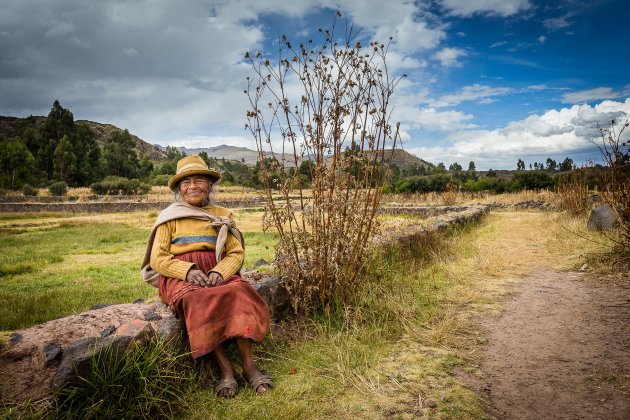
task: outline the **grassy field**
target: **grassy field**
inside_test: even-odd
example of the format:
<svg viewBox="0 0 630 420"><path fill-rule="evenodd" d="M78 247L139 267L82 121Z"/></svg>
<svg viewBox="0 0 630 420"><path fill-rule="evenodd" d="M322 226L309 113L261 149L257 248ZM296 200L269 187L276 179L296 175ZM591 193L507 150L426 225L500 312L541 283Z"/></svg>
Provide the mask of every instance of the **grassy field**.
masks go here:
<svg viewBox="0 0 630 420"><path fill-rule="evenodd" d="M0 331L23 328L52 319L86 310L95 304L127 303L140 298L151 299L156 297L156 289L141 282L139 269L149 231L158 214L152 213L105 214L99 215L38 215L0 215L0 233L4 239L0 242L0 297L5 303L0 310ZM262 232L260 221L263 213L249 211L237 214L237 220L245 235L246 247L245 267L251 267L260 257L272 262L274 256L273 235Z"/></svg>
<svg viewBox="0 0 630 420"><path fill-rule="evenodd" d="M373 258L370 275L356 293L353 305L306 319L275 325L263 345L255 351L261 366L275 378L276 390L260 397L244 389L231 401L214 396L215 370L209 361L191 367L195 383L186 389L179 418L412 418L421 415L428 418L487 418L482 400L459 382L455 374L458 369L478 375L478 349L486 340L473 321L481 314L501 311L500 298L509 292L508 286L536 268L532 260L559 270L577 269L586 261L596 266L597 255L610 249L610 242L604 236L584 230L585 220L556 213L514 211L491 214L481 222L452 232L448 237L435 237ZM0 269L2 274L0 296L7 303L0 314L1 330L11 330L83 310L96 303L128 302L139 297L155 297L155 290L139 281L138 270L148 230L157 215L153 213L131 213L110 215L14 216L0 218L0 231L3 235ZM260 232L261 211L241 211L236 218L246 235L248 267L259 258L273 259L273 236ZM386 225L395 221L387 217Z"/></svg>

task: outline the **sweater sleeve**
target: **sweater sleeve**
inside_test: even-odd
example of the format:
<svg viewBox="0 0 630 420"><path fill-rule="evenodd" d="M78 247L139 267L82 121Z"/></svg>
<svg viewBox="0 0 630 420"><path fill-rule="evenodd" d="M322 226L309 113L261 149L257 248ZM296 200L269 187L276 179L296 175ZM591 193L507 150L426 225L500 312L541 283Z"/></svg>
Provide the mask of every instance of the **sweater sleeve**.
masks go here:
<svg viewBox="0 0 630 420"><path fill-rule="evenodd" d="M244 250L237 238L230 232L226 240L225 248L226 256L209 272L214 272L218 273L226 280L231 276L239 272L244 262ZM228 217L233 218L232 213Z"/></svg>
<svg viewBox="0 0 630 420"><path fill-rule="evenodd" d="M150 264L152 269L165 276L185 280L188 272L195 264L193 263L182 261L174 257L170 252L170 247L172 235L172 231L174 224L171 222L167 222L157 227L154 241L151 252Z"/></svg>

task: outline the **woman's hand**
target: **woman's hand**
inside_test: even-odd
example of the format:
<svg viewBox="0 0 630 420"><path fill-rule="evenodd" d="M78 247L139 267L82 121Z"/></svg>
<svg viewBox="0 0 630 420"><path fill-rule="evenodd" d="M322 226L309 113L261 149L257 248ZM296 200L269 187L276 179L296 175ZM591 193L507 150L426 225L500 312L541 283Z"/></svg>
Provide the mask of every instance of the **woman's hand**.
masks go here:
<svg viewBox="0 0 630 420"><path fill-rule="evenodd" d="M196 269L192 269L188 271L186 277L186 281L197 286L206 287L210 286L209 280L207 275L203 271Z"/></svg>
<svg viewBox="0 0 630 420"><path fill-rule="evenodd" d="M210 286L218 286L224 282L224 280L222 276L218 273L214 272L210 272L208 276Z"/></svg>

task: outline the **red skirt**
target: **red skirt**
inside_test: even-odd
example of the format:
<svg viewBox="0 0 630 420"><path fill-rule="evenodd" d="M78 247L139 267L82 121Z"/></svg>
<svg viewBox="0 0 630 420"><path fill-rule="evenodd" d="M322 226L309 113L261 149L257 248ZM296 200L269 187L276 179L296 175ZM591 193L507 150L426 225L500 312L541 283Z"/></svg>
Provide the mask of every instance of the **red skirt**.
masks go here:
<svg viewBox="0 0 630 420"><path fill-rule="evenodd" d="M270 319L267 306L252 286L238 275L230 276L221 286L211 287L202 287L180 280L159 275L159 293L161 298L173 311L177 317L185 320L192 357L197 358L210 353L225 340L239 337L248 338L257 343L262 342L269 327ZM200 270L207 273L216 265L215 251L193 251L175 256L181 260L195 263Z"/></svg>

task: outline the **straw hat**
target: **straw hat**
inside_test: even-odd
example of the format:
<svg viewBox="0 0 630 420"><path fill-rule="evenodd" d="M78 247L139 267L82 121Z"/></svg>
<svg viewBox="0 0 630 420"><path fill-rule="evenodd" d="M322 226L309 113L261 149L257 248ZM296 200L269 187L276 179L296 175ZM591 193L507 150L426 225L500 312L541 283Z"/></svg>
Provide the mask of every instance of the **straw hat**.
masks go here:
<svg viewBox="0 0 630 420"><path fill-rule="evenodd" d="M208 168L208 167L202 158L198 156L188 156L178 161L177 166L176 174L168 180L168 187L172 190L174 190L177 184L182 178L193 175L205 175L211 177L215 183L221 178L221 174L217 170Z"/></svg>

